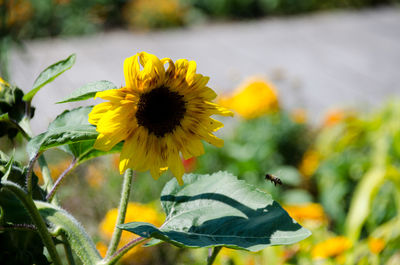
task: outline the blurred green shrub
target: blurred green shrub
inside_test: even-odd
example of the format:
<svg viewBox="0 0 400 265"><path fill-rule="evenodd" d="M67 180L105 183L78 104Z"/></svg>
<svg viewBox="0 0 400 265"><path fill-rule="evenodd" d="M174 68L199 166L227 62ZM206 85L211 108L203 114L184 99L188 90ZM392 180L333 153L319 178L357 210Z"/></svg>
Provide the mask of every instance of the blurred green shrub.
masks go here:
<svg viewBox="0 0 400 265"><path fill-rule="evenodd" d="M321 163L314 176L317 182L319 198L325 209L332 219L334 224L333 229L338 232L347 232L354 239L371 234L377 227L387 222L398 215L400 204L398 197L400 193L399 185L400 173L400 124L399 120L400 110L400 101L392 101L380 110L365 117L360 117L352 113L342 116L343 118L335 123L324 127L318 135L315 146L321 157Z"/></svg>
<svg viewBox="0 0 400 265"><path fill-rule="evenodd" d="M306 12L339 8L359 8L386 4L399 3L400 1L396 0L191 0L192 5L207 14L214 17L237 18L246 18L259 17L267 15L297 14Z"/></svg>

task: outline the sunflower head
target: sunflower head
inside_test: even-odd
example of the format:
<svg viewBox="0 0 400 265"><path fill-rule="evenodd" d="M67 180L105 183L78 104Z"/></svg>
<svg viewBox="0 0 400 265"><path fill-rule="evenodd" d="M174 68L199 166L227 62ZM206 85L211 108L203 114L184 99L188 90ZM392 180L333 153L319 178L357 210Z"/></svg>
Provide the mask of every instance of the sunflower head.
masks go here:
<svg viewBox="0 0 400 265"><path fill-rule="evenodd" d="M215 92L207 86L209 78L196 73L196 63L182 58L174 63L170 58L159 59L151 54L143 52L128 58L124 61L124 74L127 86L117 89L97 92L96 96L109 101L95 105L89 116L89 122L97 126L99 134L94 147L101 150L109 150L119 142L124 141L123 147L120 158L119 169L122 174L128 167L140 171L150 170L153 177L157 179L161 173L169 168L181 184L184 171L181 158L187 159L204 154L202 140L219 147L223 146L223 141L212 134L223 126L222 123L210 117L215 114L232 117L233 113L218 105L211 102L216 96Z"/></svg>

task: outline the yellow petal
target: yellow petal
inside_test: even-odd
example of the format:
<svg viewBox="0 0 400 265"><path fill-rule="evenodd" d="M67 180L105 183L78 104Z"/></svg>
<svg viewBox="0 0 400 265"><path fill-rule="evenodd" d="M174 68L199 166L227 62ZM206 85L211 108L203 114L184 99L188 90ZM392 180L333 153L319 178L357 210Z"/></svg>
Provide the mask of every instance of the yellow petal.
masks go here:
<svg viewBox="0 0 400 265"><path fill-rule="evenodd" d="M112 149L111 148L124 139L123 135L117 135L119 134L108 136L110 135L105 135L100 133L95 142L94 147L96 149L104 151L108 151Z"/></svg>
<svg viewBox="0 0 400 265"><path fill-rule="evenodd" d="M136 88L136 78L138 74L140 71L140 66L138 60L138 55L136 55L125 59L123 68L124 70L124 74L126 85L129 88Z"/></svg>
<svg viewBox="0 0 400 265"><path fill-rule="evenodd" d="M101 117L110 109L111 109L113 105L109 102L103 102L105 103L101 103L93 107L92 111L89 113L88 118L90 124L96 125Z"/></svg>
<svg viewBox="0 0 400 265"><path fill-rule="evenodd" d="M124 99L126 95L126 90L123 88L119 89L114 89L98 92L96 94L95 98L99 97L103 99L108 100L112 102L117 103Z"/></svg>

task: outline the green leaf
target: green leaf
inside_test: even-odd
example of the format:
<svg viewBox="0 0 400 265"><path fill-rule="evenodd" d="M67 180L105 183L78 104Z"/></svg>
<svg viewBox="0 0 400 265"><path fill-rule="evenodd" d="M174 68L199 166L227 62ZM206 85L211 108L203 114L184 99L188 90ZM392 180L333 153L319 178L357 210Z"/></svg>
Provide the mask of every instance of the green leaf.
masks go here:
<svg viewBox="0 0 400 265"><path fill-rule="evenodd" d="M33 87L23 98L24 101L31 101L32 99L39 90L45 85L51 82L57 77L67 70L71 68L75 62L76 58L76 54L72 54L67 58L56 63L48 67L43 71L41 72L35 81L33 85Z"/></svg>
<svg viewBox="0 0 400 265"><path fill-rule="evenodd" d="M42 152L50 148L67 144L71 144L83 141L93 140L97 138L98 134L95 127L88 123L88 115L92 108L93 107L81 107L72 110L68 110L59 115L49 126L47 132L40 134L29 141L27 147L27 151L30 159L32 159L37 153Z"/></svg>
<svg viewBox="0 0 400 265"><path fill-rule="evenodd" d="M60 149L70 154L76 158L77 160L77 165L78 165L88 160L101 156L114 153L119 153L122 149L123 143L121 142L113 147L111 150L107 151L98 150L93 147L95 140L91 140L89 141L84 141L72 144L61 146Z"/></svg>
<svg viewBox="0 0 400 265"><path fill-rule="evenodd" d="M42 217L50 224L52 234L57 235L62 232L66 235L72 249L80 259L83 264L96 264L102 259L96 248L93 242L87 233L79 222L72 216L64 210L54 205L45 202L39 201L34 201Z"/></svg>
<svg viewBox="0 0 400 265"><path fill-rule="evenodd" d="M113 83L108 81L102 80L103 81L98 81L89 83L75 90L66 98L56 104L71 102L85 100L91 98L93 98L96 94L98 92L118 88Z"/></svg>
<svg viewBox="0 0 400 265"><path fill-rule="evenodd" d="M221 246L252 251L258 251L268 246L292 244L304 239L311 234L308 230L302 227L287 214L278 203L272 200L271 196L225 172L219 172L211 175L198 175L192 174L184 176L184 185L179 186L175 179L167 183L162 193L161 200L163 208L167 216L165 223L159 228L147 223L134 222L121 225L120 228L134 233L146 238L153 237L183 247L210 247Z"/></svg>

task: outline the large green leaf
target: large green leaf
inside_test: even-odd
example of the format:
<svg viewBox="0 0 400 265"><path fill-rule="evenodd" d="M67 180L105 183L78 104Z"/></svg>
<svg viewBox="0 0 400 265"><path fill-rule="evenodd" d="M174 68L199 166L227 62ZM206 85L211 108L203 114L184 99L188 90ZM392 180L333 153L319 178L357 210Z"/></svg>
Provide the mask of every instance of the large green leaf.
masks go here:
<svg viewBox="0 0 400 265"><path fill-rule="evenodd" d="M146 238L152 237L183 247L206 247L221 246L252 251L257 251L271 245L281 245L295 243L307 237L311 234L308 230L302 227L288 215L284 209L267 194L226 172L219 172L211 175L198 175L192 174L184 176L184 185L180 186L175 179L168 182L162 193L161 200L163 208L167 216L165 223L159 228L147 223L134 222L121 225L120 228L134 233Z"/></svg>
<svg viewBox="0 0 400 265"><path fill-rule="evenodd" d="M57 77L67 70L71 68L75 62L76 58L76 54L72 54L67 58L56 63L48 67L39 74L33 85L33 87L23 98L24 101L30 101L41 88L45 85L51 82Z"/></svg>
<svg viewBox="0 0 400 265"><path fill-rule="evenodd" d="M73 251L74 251L81 260L83 264L95 264L100 261L101 257L96 248L93 242L82 226L77 220L64 210L54 205L45 202L39 201L34 201L41 215L50 225L52 233L56 235L62 232L66 235Z"/></svg>
<svg viewBox="0 0 400 265"><path fill-rule="evenodd" d="M64 103L78 101L85 100L94 97L97 92L113 89L117 88L113 83L108 81L102 80L103 81L98 81L89 83L73 91L68 97L57 103Z"/></svg>
<svg viewBox="0 0 400 265"><path fill-rule="evenodd" d="M97 138L98 134L95 127L88 123L88 115L92 108L93 107L80 107L75 109L66 111L59 115L49 126L47 131L31 139L27 146L27 150L30 160L38 153L46 150L50 148L67 144L73 144L79 142L93 140Z"/></svg>

